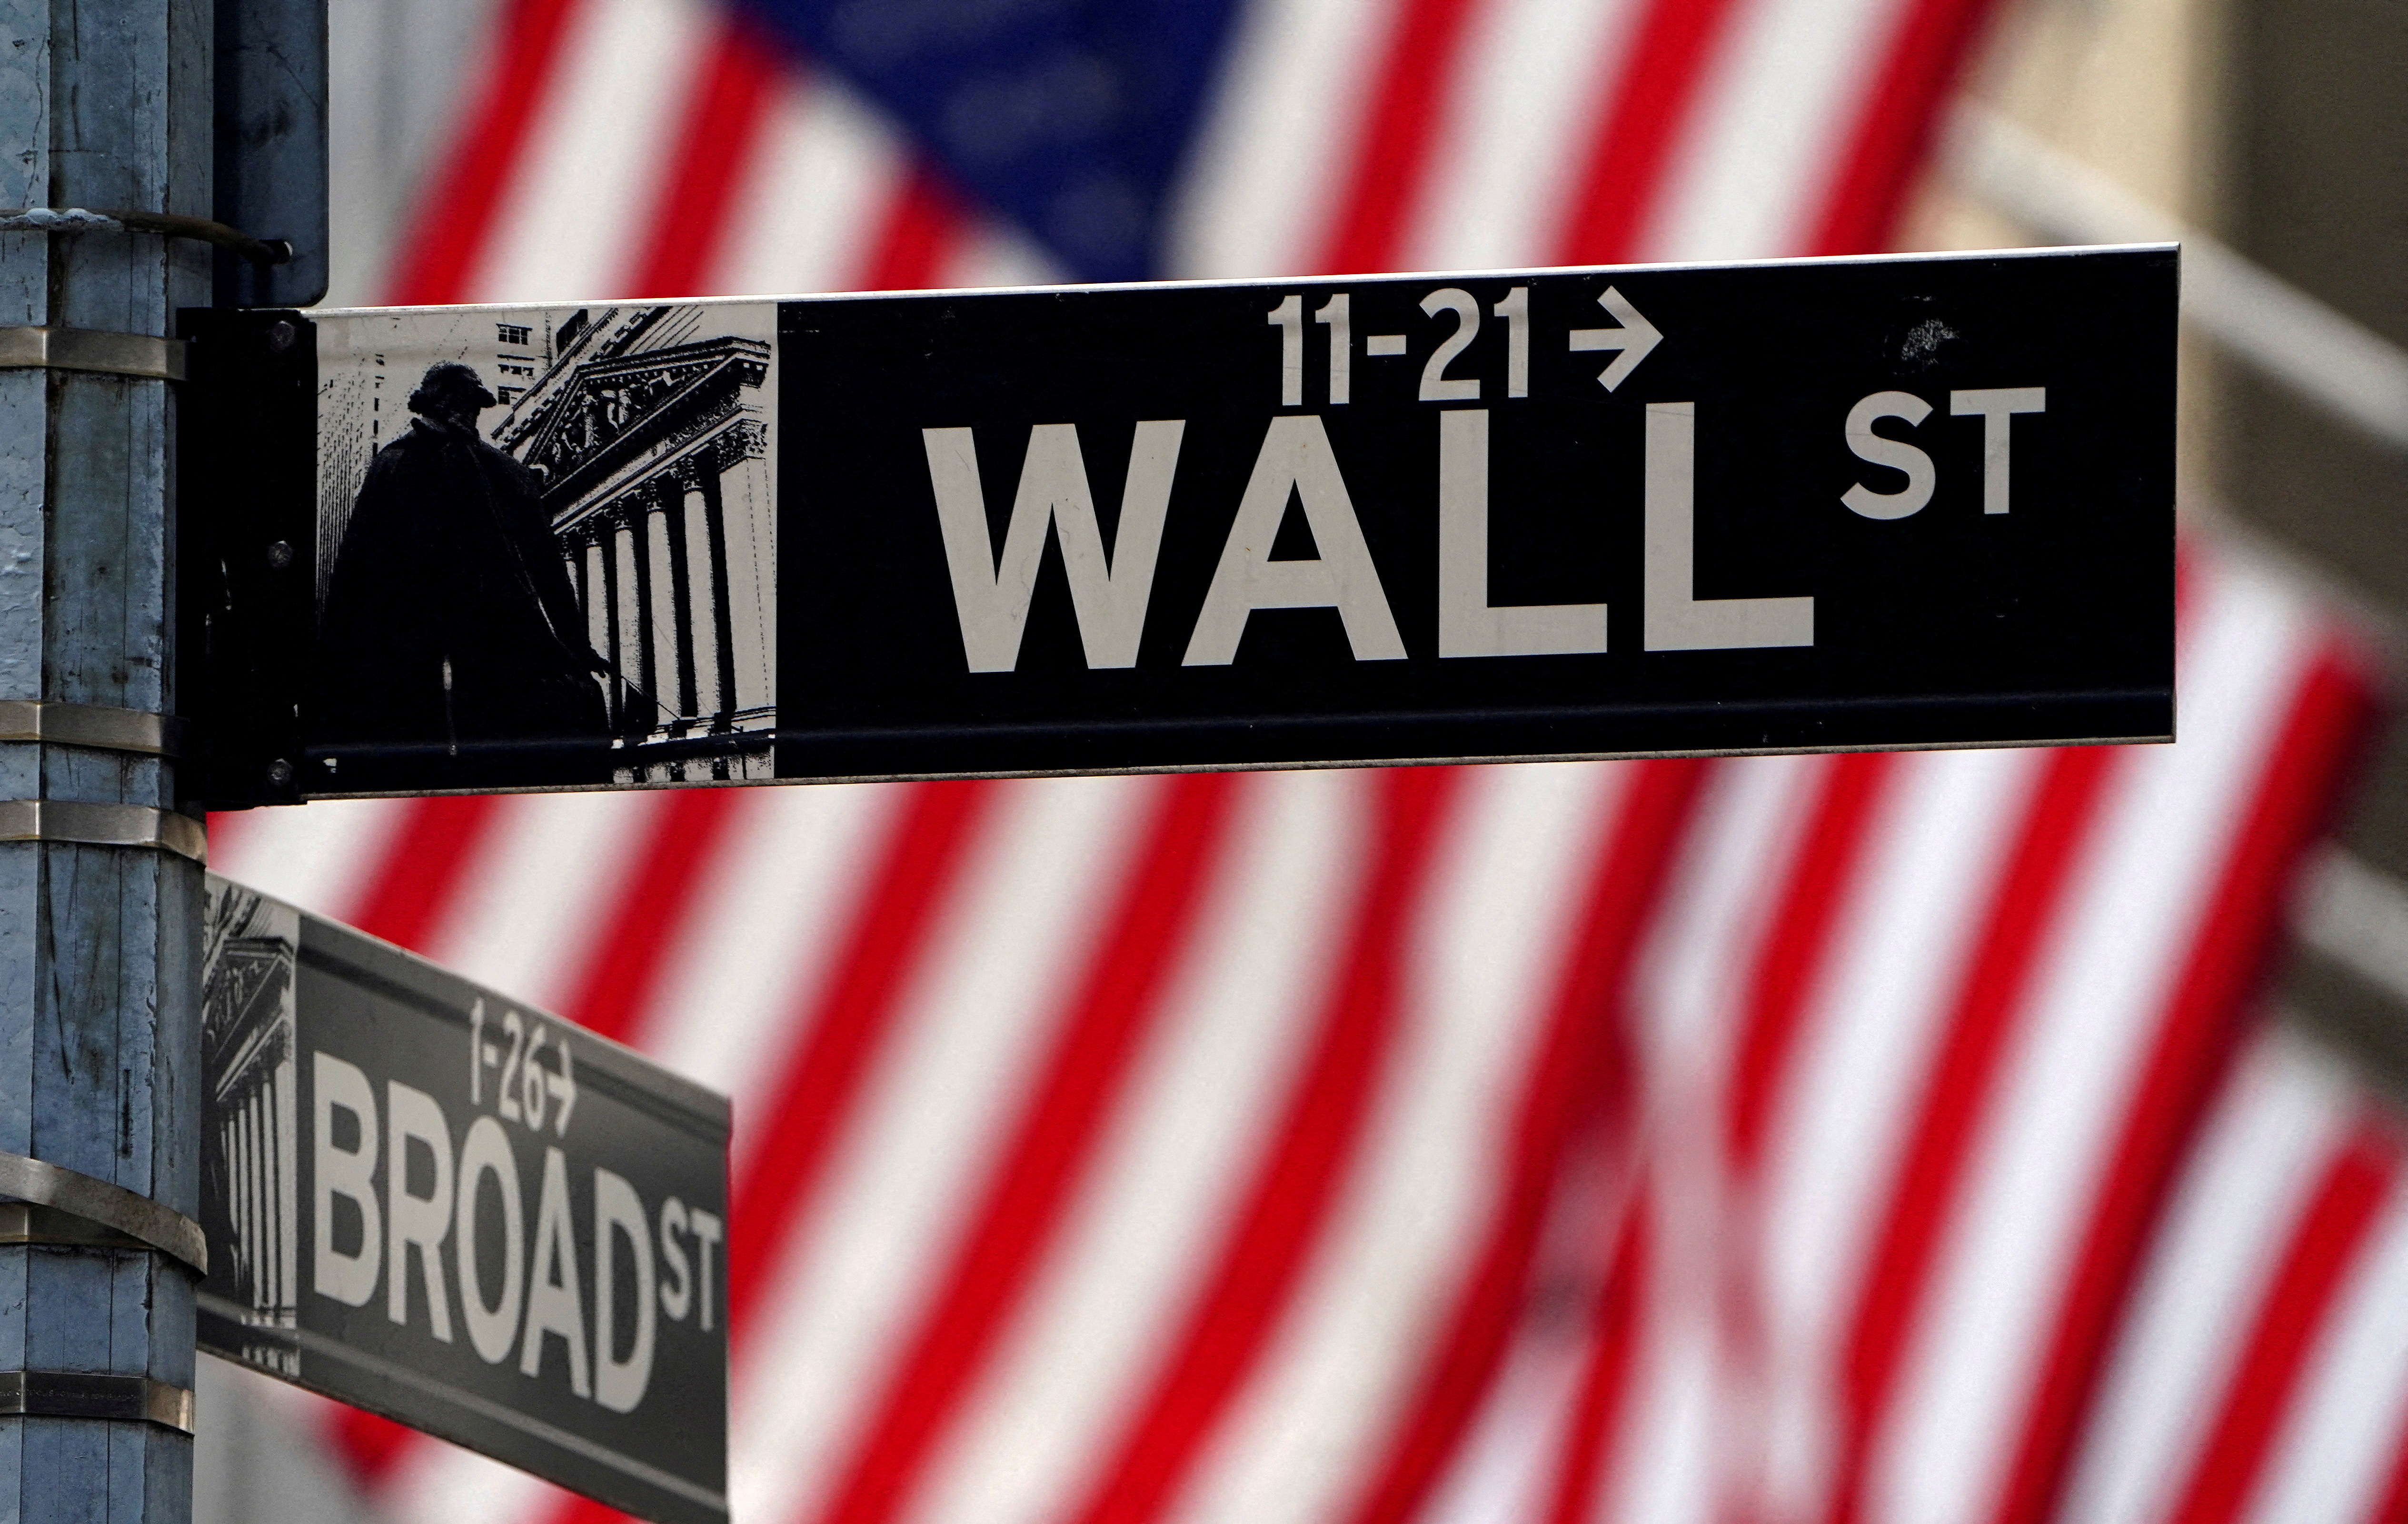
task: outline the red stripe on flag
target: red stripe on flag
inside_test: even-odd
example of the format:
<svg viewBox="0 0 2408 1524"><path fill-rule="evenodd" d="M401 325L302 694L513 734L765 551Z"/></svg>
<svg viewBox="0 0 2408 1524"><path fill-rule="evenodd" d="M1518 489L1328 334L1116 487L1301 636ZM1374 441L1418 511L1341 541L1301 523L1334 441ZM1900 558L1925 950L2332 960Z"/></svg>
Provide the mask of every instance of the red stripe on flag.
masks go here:
<svg viewBox="0 0 2408 1524"><path fill-rule="evenodd" d="M2347 795L2348 777L2364 750L2374 712L2372 695L2356 665L2336 648L2315 663L2302 683L2190 951L2132 1097L2071 1274L1994 1524L2041 1524L2054 1517L2070 1461L2141 1258L2175 1172L2232 1053L2241 1006L2266 970L2296 864Z"/></svg>
<svg viewBox="0 0 2408 1524"><path fill-rule="evenodd" d="M1862 96L1863 109L1833 179L1818 225L1805 252L1819 254L1873 253L1887 249L1914 176L1927 158L1943 94L1957 75L1972 41L1992 8L1993 0L1915 0L1894 36L1876 84Z"/></svg>
<svg viewBox="0 0 2408 1524"><path fill-rule="evenodd" d="M650 803L647 837L596 943L598 953L571 996L564 1003L563 1014L591 1030L617 1041L633 1041L640 1020L652 1000L668 955L700 904L702 874L724 838L740 802L736 790L712 788L667 793Z"/></svg>
<svg viewBox="0 0 2408 1524"><path fill-rule="evenodd" d="M1379 271L1392 267L1406 217L1422 186L1444 98L1446 79L1476 0L1406 0L1377 77L1380 84L1356 140L1353 169L1339 181L1351 190L1329 233L1320 268L1332 274Z"/></svg>
<svg viewBox="0 0 2408 1524"><path fill-rule="evenodd" d="M557 57L583 0L507 0L501 23L484 51L494 62L457 137L420 198L404 260L392 279L389 301L396 305L429 305L463 301L542 101L557 71Z"/></svg>
<svg viewBox="0 0 2408 1524"><path fill-rule="evenodd" d="M1899 1176L1893 1184L1848 1338L1839 1463L1830 1516L1842 1521L1856 1517L1872 1435L1888 1405L1974 1143L1976 1129L1990 1100L2041 945L2060 907L2065 883L2079 857L2116 754L2105 748L2068 748L2050 754L2014 853L1995 888L1983 933L1946 1025Z"/></svg>
<svg viewBox="0 0 2408 1524"><path fill-rule="evenodd" d="M2369 1524L2408 1524L2408 1432L2404 1432L2394 1439L2395 1459L2375 1509L2369 1518Z"/></svg>
<svg viewBox="0 0 2408 1524"><path fill-rule="evenodd" d="M1054 1239L1135 1058L1161 1012L1160 996L1195 928L1205 890L1226 846L1237 784L1231 774L1182 776L1164 785L1130 881L1075 999L1064 1014L1014 1131L1001 1152L943 1281L877 1403L863 1441L819 1517L830 1524L875 1524L900 1511L968 1388L982 1372Z"/></svg>
<svg viewBox="0 0 2408 1524"><path fill-rule="evenodd" d="M1548 1516L1550 1524L1588 1524L1608 1469L1609 1437L1621 1423L1653 1262L1654 1192L1642 1173L1625 1211L1595 1316L1588 1355L1563 1437L1561 1467Z"/></svg>
<svg viewBox="0 0 2408 1524"><path fill-rule="evenodd" d="M861 290L920 290L938 286L944 265L960 243L968 220L957 195L925 162L916 164L890 206L861 281Z"/></svg>
<svg viewBox="0 0 2408 1524"><path fill-rule="evenodd" d="M2240 1360L2169 1524L2228 1524L2241 1516L2329 1307L2400 1174L2400 1158L2389 1140L2363 1122L2334 1153L2297 1225L2247 1335Z"/></svg>
<svg viewBox="0 0 2408 1524"><path fill-rule="evenodd" d="M1382 814L1369 880L1336 966L1340 976L1313 1033L1309 1056L1197 1303L1172 1342L1162 1371L1097 1474L1093 1491L1071 1517L1081 1524L1135 1524L1157 1516L1175 1493L1250 1373L1331 1218L1330 1203L1357 1155L1398 1023L1403 960L1417 905L1428 879L1439 830L1459 782L1449 769L1414 768L1370 775Z"/></svg>
<svg viewBox="0 0 2408 1524"><path fill-rule="evenodd" d="M334 1438L349 1474L362 1486L372 1486L390 1473L407 1451L414 1447L421 1437L416 1431L357 1406L340 1405L335 1410Z"/></svg>
<svg viewBox="0 0 2408 1524"><path fill-rule="evenodd" d="M408 813L387 845L384 861L371 878L372 886L351 923L358 930L423 954L426 941L441 916L453 904L480 849L489 839L502 811L502 800L494 795L418 798L407 805Z"/></svg>
<svg viewBox="0 0 2408 1524"><path fill-rule="evenodd" d="M1652 0L1627 55L1600 93L1612 103L1579 181L1560 255L1566 263L1608 263L1632 258L1658 193L1678 131L1688 116L1716 41L1723 36L1732 8L1731 0Z"/></svg>
<svg viewBox="0 0 2408 1524"><path fill-rule="evenodd" d="M1745 1021L1735 1054L1727 1145L1738 1169L1753 1173L1781 1080L1796 1043L1806 1003L1830 948L1832 924L1849 897L1872 832L1869 824L1896 764L1886 754L1855 754L1828 761L1813 816L1799 846L1776 919L1751 981Z"/></svg>
<svg viewBox="0 0 2408 1524"><path fill-rule="evenodd" d="M634 264L628 295L642 300L702 295L736 213L736 197L761 141L786 63L746 12L729 14L696 74L645 246Z"/></svg>
<svg viewBox="0 0 2408 1524"><path fill-rule="evenodd" d="M1529 1276L1552 1196L1559 1184L1567 1146L1607 1086L1606 1069L1634 949L1656 904L1671 856L1693 812L1706 764L1686 760L1638 763L1598 860L1553 998L1533 1072L1517 1114L1513 1150L1500 1201L1485 1242L1383 1462L1353 1515L1355 1524L1398 1524L1415 1516L1468 1431L1480 1402L1491 1388L1529 1290Z"/></svg>
<svg viewBox="0 0 2408 1524"><path fill-rule="evenodd" d="M222 860L225 854L237 848L244 838L253 829L255 822L248 817L252 812L241 811L209 811L206 817L207 837L213 859Z"/></svg>

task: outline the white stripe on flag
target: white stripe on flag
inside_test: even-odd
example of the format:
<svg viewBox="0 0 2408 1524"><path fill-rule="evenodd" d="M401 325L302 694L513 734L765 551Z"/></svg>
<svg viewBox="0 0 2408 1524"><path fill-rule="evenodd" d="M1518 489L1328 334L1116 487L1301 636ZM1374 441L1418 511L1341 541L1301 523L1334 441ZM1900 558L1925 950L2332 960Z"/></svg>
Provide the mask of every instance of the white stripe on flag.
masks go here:
<svg viewBox="0 0 2408 1524"><path fill-rule="evenodd" d="M2306 609L2261 579L2230 568L2191 580L2197 628L2183 655L2183 743L2120 753L2089 852L2057 915L2057 929L2018 1023L2018 1036L1986 1113L1959 1197L1951 1205L1950 1230L1868 1480L1868 1516L1934 1524L1982 1518L1998 1490L2057 1308L2119 1122L2133 1100L2135 1068L2153 1042L2250 800L2255 797L2309 654Z"/></svg>
<svg viewBox="0 0 2408 1524"><path fill-rule="evenodd" d="M738 794L720 855L694 889L690 933L672 950L664 966L659 1003L635 1033L638 1044L666 1066L730 1097L737 1129L731 1171L740 1179L753 1146L774 1135L775 1119L766 1114L785 1056L810 1038L804 1019L811 999L832 975L829 963L858 913L859 888L872 874L909 785L865 784L749 789Z"/></svg>
<svg viewBox="0 0 2408 1524"><path fill-rule="evenodd" d="M936 285L953 288L1009 287L1060 283L1069 279L1068 272L1036 242L1012 225L993 218L979 217L972 220L970 235L953 252L936 277Z"/></svg>
<svg viewBox="0 0 2408 1524"><path fill-rule="evenodd" d="M1331 1205L1324 1237L1251 1381L1172 1517L1197 1524L1300 1524L1334 1517L1362 1486L1417 1372L1496 1205L1532 1055L1606 824L1630 776L1624 769L1565 766L1465 769L1456 780L1461 792L1411 908L1410 953L1400 970L1398 1024L1353 1175Z"/></svg>
<svg viewBox="0 0 2408 1524"><path fill-rule="evenodd" d="M2317 1171L2348 1125L2350 1087L2333 1066L2291 1037L2254 1042L2202 1133L2152 1252L2068 1488L2066 1517L2090 1524L2154 1524L2168 1517L2231 1374L2239 1346Z"/></svg>
<svg viewBox="0 0 2408 1524"><path fill-rule="evenodd" d="M1410 269L1479 269L1555 264L1559 260L1566 221L1636 24L1646 9L1643 0L1489 0L1469 23L1474 31L1453 75L1426 191L1403 237L1401 266Z"/></svg>
<svg viewBox="0 0 2408 1524"><path fill-rule="evenodd" d="M1763 1257L1769 1339L1768 1485L1776 1500L1809 1510L1829 1480L1831 1401L1847 1318L1942 1027L1996 901L1999 882L2026 822L2047 754L1997 751L1898 757L1848 903L1835 927L1826 978L1799 1011L1799 1048L1770 1117L1765 1145Z"/></svg>
<svg viewBox="0 0 2408 1524"><path fill-rule="evenodd" d="M2395 1176L2392 1189L2311 1349L2301 1387L2289 1405L2243 1518L2251 1524L2321 1524L2334 1520L2393 1524L2373 1518L2382 1489L2400 1462L2398 1445L2408 1418L2408 1195Z"/></svg>
<svg viewBox="0 0 2408 1524"><path fill-rule="evenodd" d="M789 68L762 130L763 137L731 208L732 220L712 281L716 291L765 295L803 294L851 289L863 280L882 226L907 174L906 150L893 129L843 82L822 72Z"/></svg>
<svg viewBox="0 0 2408 1524"><path fill-rule="evenodd" d="M355 916L385 864L394 836L412 808L407 799L322 801L308 805L253 809L236 815L226 831L212 833L210 868L222 875L328 918L347 922Z"/></svg>
<svg viewBox="0 0 2408 1524"><path fill-rule="evenodd" d="M737 1423L731 1445L731 1507L743 1517L787 1520L816 1505L848 1456L948 1254L1045 1044L1050 1016L1088 965L1099 905L1108 905L1129 857L1132 819L1163 780L1039 780L1000 785L999 819L987 827L932 945L902 993L894 1042L869 1071L855 1124L837 1143L817 1211L796 1223L775 1256L768 1297L757 1307L738 1366Z"/></svg>
<svg viewBox="0 0 2408 1524"><path fill-rule="evenodd" d="M402 1448L393 1472L376 1492L380 1512L394 1524L509 1524L538 1518L559 1493L553 1487L532 1474L452 1445L415 1436Z"/></svg>
<svg viewBox="0 0 2408 1524"><path fill-rule="evenodd" d="M1252 775L1242 780L1226 866L1203 904L1191 955L1170 987L1152 1050L1139 1058L1097 1151L1092 1179L1062 1226L1062 1238L974 1396L954 1443L938 1459L914 1518L967 1524L1023 1524L1067 1516L1083 1495L1092 1469L1197 1291L1204 1253L1219 1237L1261 1143L1265 1119L1292 1083L1302 1054L1297 1037L1328 985L1327 950L1338 942L1361 887L1366 796L1362 777L1334 772Z"/></svg>
<svg viewBox="0 0 2408 1524"><path fill-rule="evenodd" d="M1663 194L1640 237L1644 258L1672 260L1756 258L1803 253L1851 143L1851 135L1895 30L1914 0L1736 0L1665 171Z"/></svg>
<svg viewBox="0 0 2408 1524"><path fill-rule="evenodd" d="M635 890L632 881L652 818L666 806L667 796L554 793L497 799L472 870L430 926L423 949L427 956L466 977L552 1012L562 1012L589 963L604 950L596 943L623 896Z"/></svg>
<svg viewBox="0 0 2408 1524"><path fill-rule="evenodd" d="M1222 63L1223 78L1180 183L1170 220L1167 277L1232 279L1312 273L1335 208L1349 193L1355 137L1400 7L1398 0L1252 0L1240 14L1240 33Z"/></svg>
<svg viewBox="0 0 2408 1524"><path fill-rule="evenodd" d="M560 60L543 92L529 140L501 199L495 224L470 278L468 300L499 302L572 301L620 296L632 252L640 248L675 188L663 183L696 65L713 35L716 8L702 0L579 0Z"/></svg>

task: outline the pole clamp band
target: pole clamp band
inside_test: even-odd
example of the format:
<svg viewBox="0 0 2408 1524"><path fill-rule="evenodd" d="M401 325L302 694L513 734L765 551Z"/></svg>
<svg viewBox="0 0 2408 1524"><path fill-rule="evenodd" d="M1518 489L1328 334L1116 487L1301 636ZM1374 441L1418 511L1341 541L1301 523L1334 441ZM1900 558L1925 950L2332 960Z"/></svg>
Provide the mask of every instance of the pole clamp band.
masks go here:
<svg viewBox="0 0 2408 1524"><path fill-rule="evenodd" d="M114 707L32 700L0 700L0 742L34 741L172 757L179 753L185 726L176 717Z"/></svg>
<svg viewBox="0 0 2408 1524"><path fill-rule="evenodd" d="M206 1235L195 1221L150 1198L72 1170L22 1155L0 1151L0 1194L37 1206L48 1207L122 1234L146 1247L174 1257L206 1277L208 1269Z"/></svg>
<svg viewBox="0 0 2408 1524"><path fill-rule="evenodd" d="M207 838L204 825L178 812L136 805L79 801L74 800L0 800L0 841L36 841L150 848L173 852L199 863L207 863Z"/></svg>
<svg viewBox="0 0 2408 1524"><path fill-rule="evenodd" d="M138 378L182 381L187 374L185 341L154 336L73 328L0 325L0 368L38 368L105 373Z"/></svg>
<svg viewBox="0 0 2408 1524"><path fill-rule="evenodd" d="M108 1249L150 1253L152 1246L131 1236L59 1209L25 1201L0 1201L0 1246L36 1246Z"/></svg>
<svg viewBox="0 0 2408 1524"><path fill-rule="evenodd" d="M0 1372L0 1417L59 1417L152 1423L190 1435L194 1432L194 1391L146 1376L93 1373L22 1370Z"/></svg>

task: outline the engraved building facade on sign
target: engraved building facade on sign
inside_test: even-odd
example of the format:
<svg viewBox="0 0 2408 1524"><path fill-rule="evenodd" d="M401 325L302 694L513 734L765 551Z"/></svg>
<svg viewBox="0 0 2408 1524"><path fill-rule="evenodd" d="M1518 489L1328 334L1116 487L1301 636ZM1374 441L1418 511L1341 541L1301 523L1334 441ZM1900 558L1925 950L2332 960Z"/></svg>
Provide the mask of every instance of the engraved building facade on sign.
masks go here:
<svg viewBox="0 0 2408 1524"><path fill-rule="evenodd" d="M760 569L776 565L767 388L773 362L768 340L704 329L710 309L657 306L578 309L552 333L551 364L493 432L495 443L542 474L545 503L587 618L591 645L611 664L612 724L623 740L621 780L765 776L775 708L768 655L775 631L775 590Z"/></svg>

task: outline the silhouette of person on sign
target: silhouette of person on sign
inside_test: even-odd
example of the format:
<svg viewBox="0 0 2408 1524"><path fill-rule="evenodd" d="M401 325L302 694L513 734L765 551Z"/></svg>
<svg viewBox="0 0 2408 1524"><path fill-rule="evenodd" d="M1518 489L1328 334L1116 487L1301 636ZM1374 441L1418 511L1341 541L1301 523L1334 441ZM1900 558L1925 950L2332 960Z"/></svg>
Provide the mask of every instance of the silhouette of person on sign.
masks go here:
<svg viewBox="0 0 2408 1524"><path fill-rule="evenodd" d="M608 713L597 676L609 669L592 650L562 553L541 504L539 477L478 434L478 414L497 403L473 367L451 361L431 366L408 400L411 425L380 450L369 466L337 554L322 618L308 732L322 791L607 782L609 776Z"/></svg>

